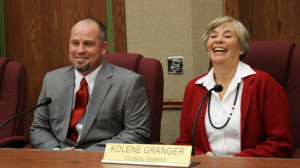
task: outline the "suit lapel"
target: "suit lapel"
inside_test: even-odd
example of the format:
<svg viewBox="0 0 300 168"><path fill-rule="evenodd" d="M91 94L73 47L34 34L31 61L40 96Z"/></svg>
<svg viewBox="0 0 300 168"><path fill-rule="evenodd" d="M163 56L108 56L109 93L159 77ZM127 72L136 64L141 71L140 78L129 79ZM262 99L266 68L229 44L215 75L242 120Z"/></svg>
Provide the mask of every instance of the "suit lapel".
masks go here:
<svg viewBox="0 0 300 168"><path fill-rule="evenodd" d="M80 138L78 143L81 143L84 139L92 125L99 112L101 106L111 86L111 81L107 80L112 76L111 65L106 62L102 62L102 66L97 75L92 93L92 94L87 107L84 119L82 133L81 138Z"/></svg>
<svg viewBox="0 0 300 168"><path fill-rule="evenodd" d="M59 91L59 94L60 100L63 105L62 114L66 115L65 116L64 118L65 118L64 124L62 132L62 137L60 137L64 140L66 140L69 127L69 124L71 115L73 99L74 94L75 80L75 75L74 68L72 67L65 73L62 79L60 84L59 84L61 87Z"/></svg>

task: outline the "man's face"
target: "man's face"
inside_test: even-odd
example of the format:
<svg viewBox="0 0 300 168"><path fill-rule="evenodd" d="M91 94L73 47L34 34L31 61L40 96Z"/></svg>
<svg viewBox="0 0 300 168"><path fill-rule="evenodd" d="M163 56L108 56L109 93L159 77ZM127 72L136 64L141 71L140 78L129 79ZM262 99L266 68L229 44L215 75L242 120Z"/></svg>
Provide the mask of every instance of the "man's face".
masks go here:
<svg viewBox="0 0 300 168"><path fill-rule="evenodd" d="M100 30L96 24L97 23L85 21L81 21L74 25L71 31L71 33L69 43L69 58L75 67L84 77L93 71L102 64L102 55L105 54L108 48L108 43L106 42L102 42L100 38Z"/></svg>

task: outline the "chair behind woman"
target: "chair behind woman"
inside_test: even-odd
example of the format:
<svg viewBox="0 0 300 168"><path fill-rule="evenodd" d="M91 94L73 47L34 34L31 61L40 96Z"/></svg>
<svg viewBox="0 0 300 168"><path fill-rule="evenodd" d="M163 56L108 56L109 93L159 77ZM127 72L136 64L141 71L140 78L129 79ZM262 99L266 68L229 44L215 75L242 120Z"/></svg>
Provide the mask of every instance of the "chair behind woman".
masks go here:
<svg viewBox="0 0 300 168"><path fill-rule="evenodd" d="M300 47L296 47L295 43L289 42L267 41L254 41L250 43L250 49L248 54L243 61L252 67L266 72L273 76L276 80L284 89L287 93L291 116L291 121L294 144L294 148L295 148L293 156L295 158L300 158L300 95Z"/></svg>

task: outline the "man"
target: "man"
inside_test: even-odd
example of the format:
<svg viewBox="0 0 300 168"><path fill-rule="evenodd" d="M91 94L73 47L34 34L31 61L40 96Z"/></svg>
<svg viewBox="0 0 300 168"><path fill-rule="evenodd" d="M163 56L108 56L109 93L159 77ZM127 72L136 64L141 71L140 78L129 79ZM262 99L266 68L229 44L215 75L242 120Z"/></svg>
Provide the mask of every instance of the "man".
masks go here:
<svg viewBox="0 0 300 168"><path fill-rule="evenodd" d="M74 24L72 28L69 43L69 58L73 65L68 67L55 70L46 74L39 100L48 97L52 98L52 103L47 106L38 108L35 113L34 120L31 127L31 141L35 148L44 149L60 149L71 150L104 151L106 143L148 143L150 134L150 112L145 92L143 77L133 72L113 65L104 61L102 55L106 53L108 48L106 29L104 25L99 21L93 18L85 18Z"/></svg>

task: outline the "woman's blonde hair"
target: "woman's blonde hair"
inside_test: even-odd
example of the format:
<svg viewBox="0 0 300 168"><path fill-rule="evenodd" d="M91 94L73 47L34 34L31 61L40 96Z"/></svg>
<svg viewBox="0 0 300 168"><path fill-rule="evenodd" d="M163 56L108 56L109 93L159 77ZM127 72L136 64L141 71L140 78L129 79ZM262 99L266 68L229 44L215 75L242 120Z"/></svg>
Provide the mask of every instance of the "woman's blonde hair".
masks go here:
<svg viewBox="0 0 300 168"><path fill-rule="evenodd" d="M244 55L240 55L240 59L244 58L246 56L249 49L250 43L250 36L248 31L242 23L235 19L229 16L222 16L215 19L209 23L206 30L203 35L204 44L206 49L207 49L207 43L209 36L209 35L214 29L223 24L226 24L230 22L233 23L234 28L239 42L239 46L242 51L244 51Z"/></svg>

